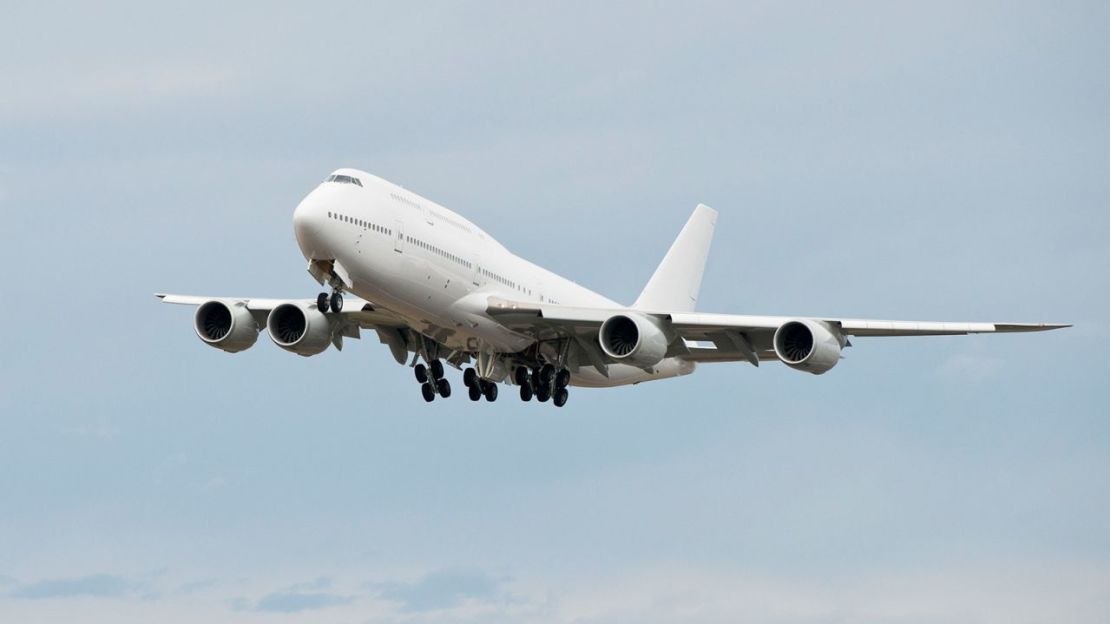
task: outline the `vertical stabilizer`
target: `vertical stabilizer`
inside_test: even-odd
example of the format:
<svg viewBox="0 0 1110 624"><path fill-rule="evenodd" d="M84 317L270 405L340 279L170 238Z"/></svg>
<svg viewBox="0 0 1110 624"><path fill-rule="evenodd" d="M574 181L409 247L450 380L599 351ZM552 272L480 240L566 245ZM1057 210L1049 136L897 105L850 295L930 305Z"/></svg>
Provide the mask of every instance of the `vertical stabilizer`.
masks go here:
<svg viewBox="0 0 1110 624"><path fill-rule="evenodd" d="M716 223L717 211L699 203L638 298L633 307L648 310L685 312L694 310L699 292L705 265Z"/></svg>

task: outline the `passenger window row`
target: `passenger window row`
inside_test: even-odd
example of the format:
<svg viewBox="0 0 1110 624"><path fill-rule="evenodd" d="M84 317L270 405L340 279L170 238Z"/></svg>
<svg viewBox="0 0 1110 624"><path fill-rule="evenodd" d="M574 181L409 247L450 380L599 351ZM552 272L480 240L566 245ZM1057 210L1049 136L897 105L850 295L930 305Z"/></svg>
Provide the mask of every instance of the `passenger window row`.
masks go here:
<svg viewBox="0 0 1110 624"><path fill-rule="evenodd" d="M408 243L449 260L469 269L472 268L472 263L462 258L443 249L416 238L409 236L406 239Z"/></svg>
<svg viewBox="0 0 1110 624"><path fill-rule="evenodd" d="M531 290L517 283L491 271L484 269L480 269L480 273L489 279L493 280L517 291L530 295L533 294Z"/></svg>
<svg viewBox="0 0 1110 624"><path fill-rule="evenodd" d="M360 227L392 237L392 229L384 226L368 221L351 217L347 215L342 215L338 213L328 212L328 217L346 223Z"/></svg>

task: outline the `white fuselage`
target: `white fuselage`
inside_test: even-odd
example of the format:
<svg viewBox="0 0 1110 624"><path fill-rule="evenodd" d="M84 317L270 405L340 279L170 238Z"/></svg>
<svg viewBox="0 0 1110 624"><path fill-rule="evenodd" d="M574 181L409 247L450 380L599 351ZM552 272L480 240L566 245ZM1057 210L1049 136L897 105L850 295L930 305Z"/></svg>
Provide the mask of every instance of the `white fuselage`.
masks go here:
<svg viewBox="0 0 1110 624"><path fill-rule="evenodd" d="M343 169L335 173L357 176L362 185L323 182L300 203L294 213L294 228L299 247L307 260L333 260L349 291L402 318L411 327L451 349L477 353L516 353L529 347L535 339L504 327L485 313L491 296L511 301L608 308L624 307L605 297L515 255L473 223L446 208L391 183L361 171ZM657 364L651 373L632 365L610 364L607 378L590 366L583 366L572 374L572 384L586 386L613 386L692 373L695 364L671 358Z"/></svg>

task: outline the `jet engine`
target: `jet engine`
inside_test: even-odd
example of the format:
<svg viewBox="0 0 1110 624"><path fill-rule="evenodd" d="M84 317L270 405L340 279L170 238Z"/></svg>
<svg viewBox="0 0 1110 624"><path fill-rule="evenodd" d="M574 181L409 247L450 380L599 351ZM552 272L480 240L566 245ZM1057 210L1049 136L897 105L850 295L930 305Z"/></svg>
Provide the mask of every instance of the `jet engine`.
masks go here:
<svg viewBox="0 0 1110 624"><path fill-rule="evenodd" d="M210 300L199 306L194 317L194 328L199 338L207 344L230 353L246 350L255 344L260 329L250 311L241 303L235 303L218 300Z"/></svg>
<svg viewBox="0 0 1110 624"><path fill-rule="evenodd" d="M842 335L823 322L806 319L789 321L780 326L776 331L773 338L774 351L781 361L792 368L819 375L829 371L838 363L844 342Z"/></svg>
<svg viewBox="0 0 1110 624"><path fill-rule="evenodd" d="M267 328L273 342L285 350L304 356L316 355L326 350L332 339L332 326L326 315L314 307L310 307L295 303L283 303L273 308L267 319Z"/></svg>
<svg viewBox="0 0 1110 624"><path fill-rule="evenodd" d="M601 348L610 357L643 368L656 365L664 358L670 341L656 320L645 315L632 313L614 315L602 323L598 337Z"/></svg>

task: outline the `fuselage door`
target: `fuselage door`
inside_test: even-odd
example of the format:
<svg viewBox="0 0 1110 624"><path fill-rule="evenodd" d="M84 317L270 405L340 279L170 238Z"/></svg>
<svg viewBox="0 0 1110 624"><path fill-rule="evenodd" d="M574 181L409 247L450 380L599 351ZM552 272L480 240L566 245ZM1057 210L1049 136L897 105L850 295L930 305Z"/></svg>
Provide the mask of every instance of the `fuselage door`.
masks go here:
<svg viewBox="0 0 1110 624"><path fill-rule="evenodd" d="M394 250L399 253L403 252L403 246L404 238L403 229L403 224L401 220L396 220L394 228Z"/></svg>
<svg viewBox="0 0 1110 624"><path fill-rule="evenodd" d="M480 263L481 265L480 257L477 253L472 256L472 270L471 275L472 281L475 286L480 285Z"/></svg>

